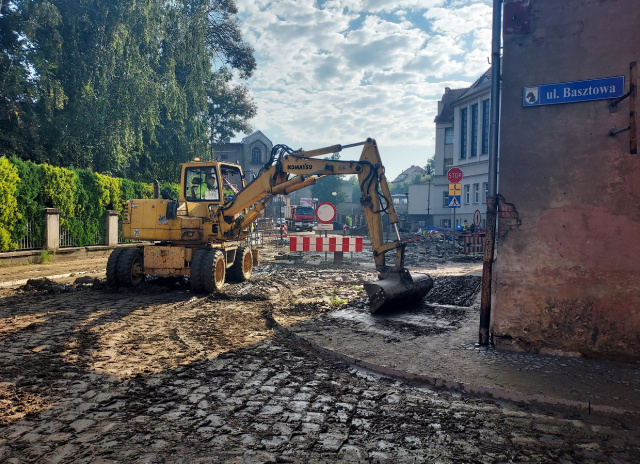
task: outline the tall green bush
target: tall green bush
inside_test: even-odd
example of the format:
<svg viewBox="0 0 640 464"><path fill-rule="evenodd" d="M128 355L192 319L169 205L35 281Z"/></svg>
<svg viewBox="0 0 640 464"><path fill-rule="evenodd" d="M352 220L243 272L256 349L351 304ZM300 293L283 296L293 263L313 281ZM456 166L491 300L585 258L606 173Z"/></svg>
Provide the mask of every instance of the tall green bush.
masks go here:
<svg viewBox="0 0 640 464"><path fill-rule="evenodd" d="M78 176L74 171L64 168L56 167L44 164L43 167L44 174L43 181L43 199L46 207L56 208L60 210L60 214L63 219L61 224L66 225L63 218L68 218L75 217L76 207L77 202L76 193L78 186Z"/></svg>
<svg viewBox="0 0 640 464"><path fill-rule="evenodd" d="M68 230L75 245L81 246L93 243L96 235L104 233L104 212L108 209L118 210L122 214L125 201L134 198L150 198L153 194L153 188L151 184L136 182L125 179L114 178L83 169L76 170L35 163L14 158L0 157L0 251L8 251L16 248L19 241L27 235L27 222L31 224L32 230L39 237L44 237L44 208L49 207L60 209L61 225Z"/></svg>
<svg viewBox="0 0 640 464"><path fill-rule="evenodd" d="M0 250L5 251L15 249L16 245L11 239L14 225L20 218L20 214L18 210L17 201L15 195L17 186L20 181L17 170L5 157L0 157Z"/></svg>
<svg viewBox="0 0 640 464"><path fill-rule="evenodd" d="M17 202L20 215L15 224L11 236L11 241L16 244L27 235L27 223L31 224L32 232L36 238L36 242L44 240L44 205L40 198L42 190L42 186L44 174L42 166L30 161L25 161L12 157L9 161L17 170L18 175L20 179L15 196L19 201Z"/></svg>

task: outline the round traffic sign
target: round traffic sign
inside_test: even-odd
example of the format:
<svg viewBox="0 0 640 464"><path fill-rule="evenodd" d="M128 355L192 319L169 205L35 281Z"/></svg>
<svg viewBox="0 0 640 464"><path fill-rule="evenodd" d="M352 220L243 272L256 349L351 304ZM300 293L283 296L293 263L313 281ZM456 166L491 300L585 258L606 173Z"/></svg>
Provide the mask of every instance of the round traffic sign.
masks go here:
<svg viewBox="0 0 640 464"><path fill-rule="evenodd" d="M452 167L454 168L449 169L447 173L447 180L451 183L459 183L463 178L463 173L461 169L456 167Z"/></svg>
<svg viewBox="0 0 640 464"><path fill-rule="evenodd" d="M479 210L476 210L474 213L473 220L473 224L477 227L479 227L481 223L481 214Z"/></svg>
<svg viewBox="0 0 640 464"><path fill-rule="evenodd" d="M316 216L319 222L326 224L331 223L335 218L337 214L336 207L332 203L328 202L323 202L318 205L316 211Z"/></svg>

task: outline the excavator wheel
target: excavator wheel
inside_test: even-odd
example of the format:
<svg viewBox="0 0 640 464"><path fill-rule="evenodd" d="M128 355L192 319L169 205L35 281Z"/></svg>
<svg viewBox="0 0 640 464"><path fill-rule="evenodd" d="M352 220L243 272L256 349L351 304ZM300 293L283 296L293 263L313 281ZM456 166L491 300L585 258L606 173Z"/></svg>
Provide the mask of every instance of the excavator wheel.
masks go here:
<svg viewBox="0 0 640 464"><path fill-rule="evenodd" d="M204 293L204 268L203 264L206 256L212 250L202 249L195 252L191 263L190 282L192 291L196 293Z"/></svg>
<svg viewBox="0 0 640 464"><path fill-rule="evenodd" d="M224 254L219 250L210 250L205 257L203 263L203 283L204 291L208 293L218 292L222 290L225 281L226 267Z"/></svg>
<svg viewBox="0 0 640 464"><path fill-rule="evenodd" d="M107 286L112 287L117 287L119 283L117 277L117 268L118 260L122 253L128 249L125 248L115 248L111 253L108 259L106 267L106 282Z"/></svg>
<svg viewBox="0 0 640 464"><path fill-rule="evenodd" d="M143 255L142 250L135 248L129 248L122 252L122 254L117 258L116 273L116 280L121 285L129 287L135 287L144 282L145 278L143 262Z"/></svg>
<svg viewBox="0 0 640 464"><path fill-rule="evenodd" d="M235 260L229 272L229 277L236 282L243 282L251 278L253 266L253 257L250 248L239 247L236 252Z"/></svg>

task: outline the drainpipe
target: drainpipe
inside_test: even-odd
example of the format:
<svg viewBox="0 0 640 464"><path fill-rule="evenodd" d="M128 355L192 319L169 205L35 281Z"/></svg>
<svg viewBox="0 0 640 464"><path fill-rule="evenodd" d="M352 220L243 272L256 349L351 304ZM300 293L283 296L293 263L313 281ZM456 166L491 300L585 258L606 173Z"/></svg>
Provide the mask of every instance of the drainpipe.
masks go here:
<svg viewBox="0 0 640 464"><path fill-rule="evenodd" d="M497 168L499 137L499 127L501 64L501 34L502 0L493 0L492 48L492 55L490 125L490 142L488 176L488 189L486 219L486 230L483 265L480 314L479 341L480 346L488 346L490 342L489 334L491 311L491 293L492 271L496 233L497 211Z"/></svg>

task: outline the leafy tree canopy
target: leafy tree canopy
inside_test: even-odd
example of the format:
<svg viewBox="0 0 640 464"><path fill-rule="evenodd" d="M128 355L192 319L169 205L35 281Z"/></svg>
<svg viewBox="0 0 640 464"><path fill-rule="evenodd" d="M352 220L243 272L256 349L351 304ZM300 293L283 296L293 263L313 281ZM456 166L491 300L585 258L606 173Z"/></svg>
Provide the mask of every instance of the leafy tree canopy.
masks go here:
<svg viewBox="0 0 640 464"><path fill-rule="evenodd" d="M250 131L249 121L255 114L256 108L245 86L235 83L234 75L243 80L251 76L256 66L253 50L242 38L236 16L237 10L234 0L177 0L169 2L158 0L8 0L0 1L0 152L17 156L22 159L125 176L138 180L156 178L175 180L179 163L197 156L206 159L211 142L232 138L236 133Z"/></svg>

